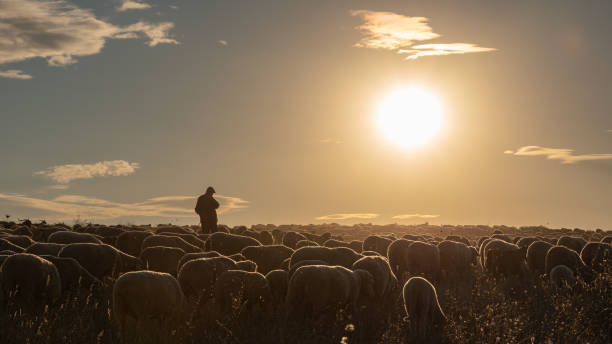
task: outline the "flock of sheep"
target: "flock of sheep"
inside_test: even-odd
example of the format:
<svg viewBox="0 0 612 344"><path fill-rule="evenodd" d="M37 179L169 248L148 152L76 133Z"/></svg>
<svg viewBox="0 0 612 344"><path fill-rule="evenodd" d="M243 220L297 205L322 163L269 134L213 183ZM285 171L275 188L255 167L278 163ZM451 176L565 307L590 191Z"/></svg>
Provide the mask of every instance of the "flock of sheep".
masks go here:
<svg viewBox="0 0 612 344"><path fill-rule="evenodd" d="M602 273L609 273L612 262L612 233L601 230L594 232L532 229L533 236L511 236L511 231L482 229L479 237L465 237L439 227L417 231L399 230L379 231L375 236L367 227L342 228L259 225L250 228L221 226L212 234L200 234L195 226L129 226L21 224L2 222L0 226L0 309L15 309L35 314L53 309L65 295L75 295L81 291L112 290L111 315L121 342L172 341L178 327L199 322L211 328L227 325L231 322L265 325L273 317L282 319L282 328L277 329L279 342L296 333L319 333L339 342L379 342L382 325L394 317L407 317L407 333L420 342L440 341L447 318L438 298L439 288L452 289L457 298L470 294L475 272L480 271L519 290L544 275L556 289L569 288L578 279L588 283Z"/></svg>

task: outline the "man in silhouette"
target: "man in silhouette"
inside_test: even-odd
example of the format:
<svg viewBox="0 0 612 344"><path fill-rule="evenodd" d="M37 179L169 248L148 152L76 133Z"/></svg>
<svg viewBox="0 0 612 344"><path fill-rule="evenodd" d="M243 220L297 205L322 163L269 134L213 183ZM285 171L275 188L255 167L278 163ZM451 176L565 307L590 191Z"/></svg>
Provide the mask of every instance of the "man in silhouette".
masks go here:
<svg viewBox="0 0 612 344"><path fill-rule="evenodd" d="M213 194L216 192L213 187L208 186L205 194L200 196L197 201L195 209L195 212L200 216L200 220L203 233L208 234L216 232L217 228L217 223L218 219L217 216L216 209L219 208L219 203L213 198Z"/></svg>

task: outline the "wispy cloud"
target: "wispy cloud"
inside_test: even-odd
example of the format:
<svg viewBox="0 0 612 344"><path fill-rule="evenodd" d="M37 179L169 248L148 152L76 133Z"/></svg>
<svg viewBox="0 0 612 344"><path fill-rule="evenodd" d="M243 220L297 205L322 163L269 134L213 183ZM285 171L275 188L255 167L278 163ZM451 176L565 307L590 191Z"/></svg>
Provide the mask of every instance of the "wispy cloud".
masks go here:
<svg viewBox="0 0 612 344"><path fill-rule="evenodd" d="M549 148L537 146L523 146L515 151L509 150L504 151L505 154L520 156L544 156L550 160L560 160L562 164L573 164L584 161L607 160L612 160L612 154L604 153L606 154L592 154L574 155L574 150L572 149Z"/></svg>
<svg viewBox="0 0 612 344"><path fill-rule="evenodd" d="M5 78L18 79L25 80L32 79L32 76L24 73L24 72L20 70L10 69L12 70L0 71L0 78Z"/></svg>
<svg viewBox="0 0 612 344"><path fill-rule="evenodd" d="M131 10L142 10L151 8L151 5L143 1L135 0L122 0L120 5L117 7L117 11L121 12Z"/></svg>
<svg viewBox="0 0 612 344"><path fill-rule="evenodd" d="M228 42L224 40L219 40L216 42L222 46L228 46Z"/></svg>
<svg viewBox="0 0 612 344"><path fill-rule="evenodd" d="M35 58L45 58L49 66L64 66L76 63L78 57L96 54L100 52L109 39L129 39L143 37L148 39L148 46L154 46L161 43L179 44L176 40L171 37L169 32L175 24L168 22L152 23L140 22L125 26L118 26L98 18L89 10L78 7L64 0L13 0L9 1L0 0L0 65L7 63L13 63Z"/></svg>
<svg viewBox="0 0 612 344"><path fill-rule="evenodd" d="M335 214L331 214L323 216L316 217L315 219L318 220L337 220L358 219L371 219L375 218L379 216L378 214L368 213L337 213Z"/></svg>
<svg viewBox="0 0 612 344"><path fill-rule="evenodd" d="M30 215L34 211L39 211L39 215L51 219L71 219L77 217L99 220L111 219L123 217L151 217L174 218L196 218L193 208L197 198L196 196L166 196L153 198L137 203L122 203L78 195L62 195L50 200L43 199L17 194L0 194L0 203L4 208L11 207L25 211ZM249 202L238 197L215 195L220 204L219 215L233 210L247 208Z"/></svg>
<svg viewBox="0 0 612 344"><path fill-rule="evenodd" d="M47 177L60 184L66 184L78 179L90 179L95 177L116 176L126 176L132 174L140 167L138 163L132 163L122 160L116 160L112 161L103 161L90 164L70 164L53 166L41 171L34 172L34 175L39 175Z"/></svg>
<svg viewBox="0 0 612 344"><path fill-rule="evenodd" d="M415 42L429 41L440 37L428 24L428 18L406 16L390 12L382 12L363 10L351 11L351 15L360 17L363 21L362 25L355 27L363 33L362 39L353 46L358 47L389 50L395 51L400 54L408 54L407 59L415 59L425 56L438 56L445 55L492 51L497 49L491 48L479 47L474 44L468 43L444 43L424 44L414 45Z"/></svg>
<svg viewBox="0 0 612 344"><path fill-rule="evenodd" d="M428 219L437 218L441 215L435 214L420 214L416 213L418 214L402 214L393 216L392 219L412 219L416 218L423 219Z"/></svg>
<svg viewBox="0 0 612 344"><path fill-rule="evenodd" d="M338 144L343 143L343 141L337 138L330 137L328 138L321 139L320 138L319 143L328 144Z"/></svg>
<svg viewBox="0 0 612 344"><path fill-rule="evenodd" d="M451 44L426 44L413 46L408 49L402 49L398 50L398 53L403 54L407 54L407 59L415 59L426 56L438 56L456 54L460 54L493 51L497 49L481 47L468 43L453 43Z"/></svg>

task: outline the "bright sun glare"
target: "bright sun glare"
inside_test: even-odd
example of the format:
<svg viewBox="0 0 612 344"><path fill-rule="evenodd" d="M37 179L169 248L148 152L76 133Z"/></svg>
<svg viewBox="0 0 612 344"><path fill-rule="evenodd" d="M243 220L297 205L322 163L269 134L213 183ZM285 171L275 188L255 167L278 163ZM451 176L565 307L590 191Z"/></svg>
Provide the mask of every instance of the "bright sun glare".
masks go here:
<svg viewBox="0 0 612 344"><path fill-rule="evenodd" d="M405 148L412 148L423 145L431 140L439 131L442 125L442 108L438 100L431 94L419 88L405 88L394 91L385 97L379 107L378 114L378 125L385 137L397 144Z"/></svg>

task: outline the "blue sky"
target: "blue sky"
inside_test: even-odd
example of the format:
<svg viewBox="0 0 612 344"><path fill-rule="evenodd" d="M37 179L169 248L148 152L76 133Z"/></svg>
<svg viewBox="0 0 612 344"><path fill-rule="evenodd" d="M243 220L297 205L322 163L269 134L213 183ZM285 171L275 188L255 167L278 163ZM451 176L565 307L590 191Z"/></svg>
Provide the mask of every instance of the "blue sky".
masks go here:
<svg viewBox="0 0 612 344"><path fill-rule="evenodd" d="M77 218L109 223L198 222L192 211L195 196L213 184L223 206L219 221L227 224L352 222L539 225L609 229L612 219L612 104L608 85L612 80L609 15L612 5L609 1L523 1L501 2L479 1L144 1L58 1L53 7L48 1L0 0L0 148L0 210L15 217L71 221ZM427 146L408 151L382 138L375 124L377 106L387 93L405 86L421 87L436 95L444 109L444 128ZM419 52L434 55L407 59Z"/></svg>

